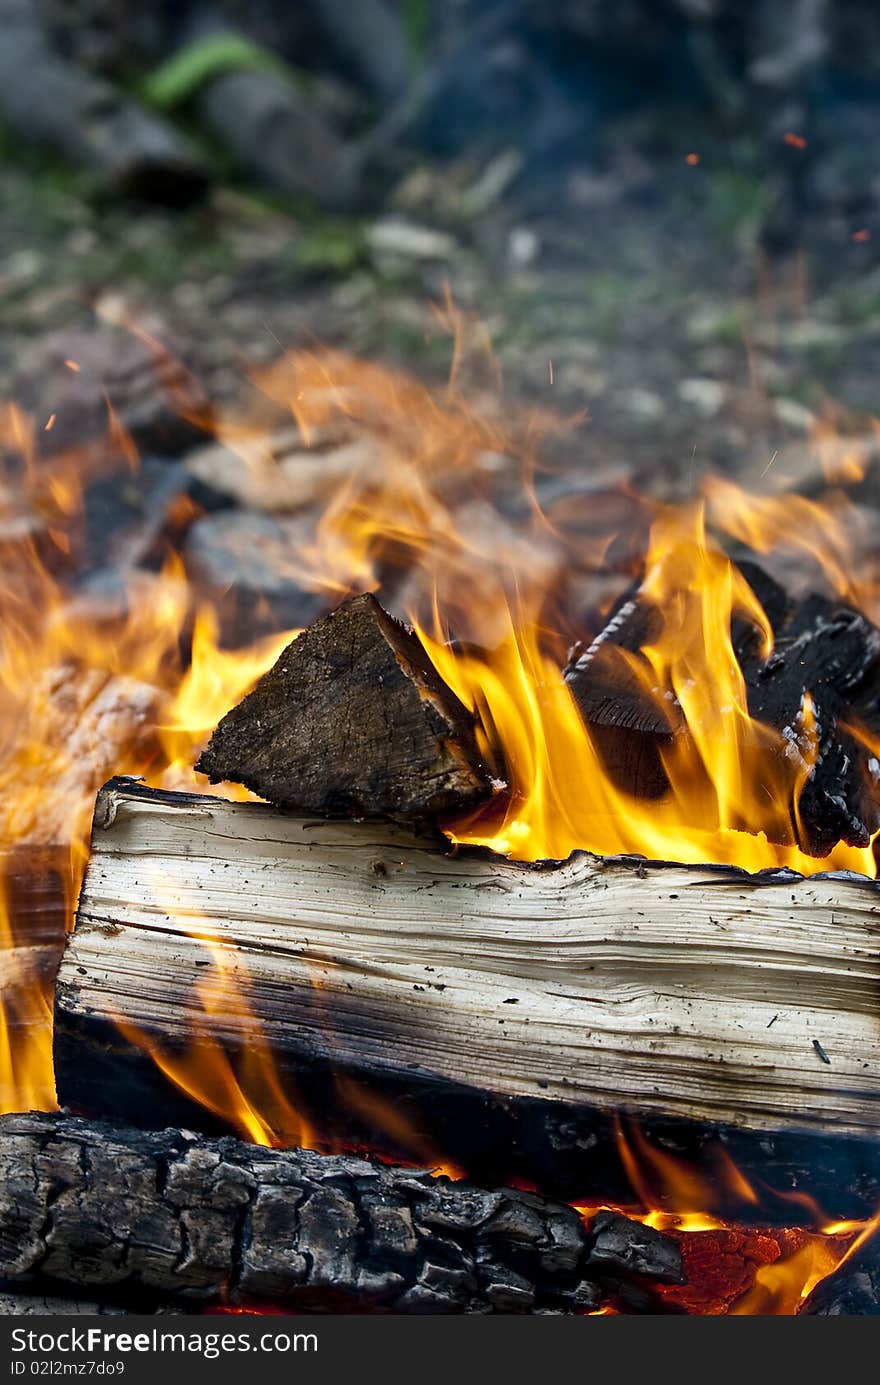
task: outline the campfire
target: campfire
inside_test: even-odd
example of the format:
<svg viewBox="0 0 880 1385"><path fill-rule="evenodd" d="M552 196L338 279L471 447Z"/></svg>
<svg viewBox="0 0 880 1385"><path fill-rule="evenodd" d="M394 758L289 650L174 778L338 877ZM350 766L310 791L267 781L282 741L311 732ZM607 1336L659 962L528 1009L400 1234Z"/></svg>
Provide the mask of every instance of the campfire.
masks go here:
<svg viewBox="0 0 880 1385"><path fill-rule="evenodd" d="M149 464L112 397L101 434L70 441L61 424L10 404L3 413L2 755L3 908L0 917L0 1288L115 1303L241 1309L743 1314L876 1311L880 1195L875 840L880 824L880 645L875 590L856 546L856 514L839 490L750 494L719 476L677 506L617 489L600 500L557 486L542 453L566 448L571 424L467 396L459 382L468 326L456 321L456 366L446 389L329 351L289 355L259 377L254 416L215 417L158 341L138 337L170 413L214 434L180 462L164 460L137 531L103 532L96 496L141 483ZM88 370L69 356L70 390L89 389Z"/></svg>

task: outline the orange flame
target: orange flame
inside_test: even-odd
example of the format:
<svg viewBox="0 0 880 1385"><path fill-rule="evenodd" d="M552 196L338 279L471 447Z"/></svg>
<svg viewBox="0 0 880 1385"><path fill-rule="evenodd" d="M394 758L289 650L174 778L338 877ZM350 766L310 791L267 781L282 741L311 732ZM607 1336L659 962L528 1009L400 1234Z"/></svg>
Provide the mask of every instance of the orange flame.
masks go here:
<svg viewBox="0 0 880 1385"><path fill-rule="evenodd" d="M195 1002L189 1017L191 1037L182 1053L165 1046L118 1013L114 1022L129 1042L146 1050L166 1077L179 1089L238 1130L241 1137L256 1144L274 1147L288 1145L310 1148L316 1144L313 1130L292 1102L261 1029L247 1001L247 976L243 961L217 938L204 931L204 921L195 913L189 917L189 933L206 949L208 965L194 988ZM237 1047L239 1061L234 1065L217 1033L231 1027L248 1039ZM158 906L181 912L178 902L162 898L166 891L155 877L147 882Z"/></svg>
<svg viewBox="0 0 880 1385"><path fill-rule="evenodd" d="M452 840L483 845L516 859L563 858L579 847L606 855L626 852L687 862L729 862L751 870L786 865L806 873L840 867L876 875L873 851L838 845L819 863L794 845L799 796L811 765L813 713L809 690L799 714L804 753L786 756L775 732L752 720L730 630L735 618L753 625L766 655L773 640L767 617L717 536L723 532L762 553L788 552L815 565L835 591L868 608L875 593L852 575L848 514L800 497L750 497L724 480L708 483L703 499L676 509L657 507L639 596L659 614L656 632L636 655L621 655L640 688L679 715L683 729L661 753L670 789L649 804L616 786L565 682L564 573L573 538L542 515L532 489L537 439L554 424L472 407L457 390L469 351L486 362L485 339L461 321L447 302L439 317L457 333L450 388L438 395L408 377L334 353L301 354L281 361L262 381L268 400L288 408L305 442L344 424L372 442L328 501L313 541L289 556L289 570L333 599L359 589L388 589L416 626L439 673L475 714L481 749L509 786L505 798L447 828ZM35 514L48 522L49 556L24 527L9 548L0 601L0 849L58 847L68 856L68 918L84 864L95 788L112 773L146 774L155 784L205 789L190 767L214 724L274 661L292 631L242 652L220 649L216 612L196 609L180 561L171 557L159 574L133 576L115 612L73 599L56 573L70 555L84 486L106 459L106 445L38 461L35 424L12 405L0 412L0 452L15 451L18 470L3 478L19 517ZM287 1091L256 1025L240 965L194 915L190 928L210 963L196 992L200 1018L187 1053L146 1039L120 1016L122 1032L148 1048L169 1079L256 1142L313 1144L321 1138ZM0 918L4 968L0 1016L0 1110L53 1105L49 992L5 896ZM720 1153L713 1180L680 1167L632 1134L620 1153L650 1225L701 1236L729 1230L719 1216L718 1186L753 1214L761 1196ZM801 1198L796 1214L818 1228L786 1240L767 1232L752 1282L729 1312L788 1312L870 1233L870 1225L824 1225ZM347 1100L425 1162L437 1162L392 1111L376 1111L373 1097L338 1079ZM516 520L503 520L492 500L499 480L518 474L522 503ZM138 464L131 442L108 400L108 438L113 457L127 467ZM216 1035L230 1020L253 1040L233 1064ZM222 434L247 463L254 430L228 422ZM579 555L587 566L599 563L612 534Z"/></svg>

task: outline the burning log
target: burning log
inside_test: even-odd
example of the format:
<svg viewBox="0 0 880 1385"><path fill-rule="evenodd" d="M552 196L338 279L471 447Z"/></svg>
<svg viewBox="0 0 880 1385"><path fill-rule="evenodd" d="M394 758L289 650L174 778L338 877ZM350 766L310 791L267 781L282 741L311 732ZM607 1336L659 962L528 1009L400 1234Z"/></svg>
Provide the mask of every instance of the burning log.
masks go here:
<svg viewBox="0 0 880 1385"><path fill-rule="evenodd" d="M423 1171L376 1164L354 1156L326 1156L302 1150L265 1149L228 1138L207 1140L177 1129L145 1134L56 1115L31 1114L0 1117L0 1282L21 1288L65 1285L137 1299L171 1295L196 1302L268 1300L298 1308L378 1307L400 1312L477 1312L591 1308L599 1302L604 1279L637 1285L683 1282L680 1253L674 1240L620 1216L607 1218L592 1232L571 1207L508 1188L490 1191Z"/></svg>
<svg viewBox="0 0 880 1385"><path fill-rule="evenodd" d="M371 594L351 598L296 639L244 700L223 718L195 767L216 782L227 779L240 783L280 807L321 814L392 818L408 822L426 821L476 804L491 795L493 783L474 743L472 717L435 671L413 631L386 613Z"/></svg>
<svg viewBox="0 0 880 1385"><path fill-rule="evenodd" d="M880 1315L880 1240L875 1227L873 1235L851 1255L847 1256L835 1272L819 1282L800 1307L799 1313L803 1315L834 1316Z"/></svg>
<svg viewBox="0 0 880 1385"><path fill-rule="evenodd" d="M110 1305L79 1298L68 1298L55 1295L6 1293L0 1292L0 1316L91 1316L100 1315L114 1316L125 1315L126 1310L115 1305ZM161 1311L166 1314L169 1310L163 1307Z"/></svg>
<svg viewBox="0 0 880 1385"><path fill-rule="evenodd" d="M0 839L36 847L68 843L73 833L87 834L89 799L121 759L147 762L155 738L154 727L161 695L157 689L125 675L111 675L105 669L79 667L73 658L46 669L32 691L28 720L19 729L20 743L7 763L5 784L17 786L18 794L8 793L0 811ZM81 817L85 808L85 822L76 821L78 808Z"/></svg>
<svg viewBox="0 0 880 1385"><path fill-rule="evenodd" d="M0 1110L8 1109L14 1097L36 1104L54 1102L50 1025L54 982L64 946L66 907L72 893L70 849L66 846L41 849L28 846L0 854L0 1073Z"/></svg>
<svg viewBox="0 0 880 1385"><path fill-rule="evenodd" d="M615 1117L630 1112L666 1147L701 1158L719 1142L745 1173L778 1190L807 1187L836 1217L866 1215L880 1200L880 1036L876 1021L878 884L867 879L745 872L725 867L688 867L578 854L563 864L531 868L476 851L445 854L430 842L390 825L300 821L261 805L158 792L116 779L98 797L90 863L56 989L55 1064L59 1101L90 1115L149 1124L168 1119L209 1129L213 1118L184 1092L199 1092L199 1068L185 1057L211 1058L218 1043L239 1066L259 1037L298 1112L320 1112L326 1137L406 1154L429 1146L493 1183L518 1176L564 1198L631 1198L619 1161ZM283 1133L288 1112L266 1112L270 1128ZM174 1088L160 1069L185 1073Z"/></svg>
<svg viewBox="0 0 880 1385"><path fill-rule="evenodd" d="M764 612L774 635L773 653L763 657L759 630L747 618L735 617L731 631L732 646L744 678L748 712L757 730L768 727L778 751L804 779L784 837L767 827L772 840L796 841L809 856L825 857L838 841L865 848L880 824L880 779L875 758L850 727L861 722L876 734L880 704L880 633L862 614L846 604L815 593L796 603L759 566L744 560L737 565ZM586 650L574 650L565 675L573 696L610 773L621 788L639 797L661 797L669 787L663 755L690 734L680 705L670 688L663 687L641 651L659 639L664 623L663 612L635 587L620 600L602 631Z"/></svg>

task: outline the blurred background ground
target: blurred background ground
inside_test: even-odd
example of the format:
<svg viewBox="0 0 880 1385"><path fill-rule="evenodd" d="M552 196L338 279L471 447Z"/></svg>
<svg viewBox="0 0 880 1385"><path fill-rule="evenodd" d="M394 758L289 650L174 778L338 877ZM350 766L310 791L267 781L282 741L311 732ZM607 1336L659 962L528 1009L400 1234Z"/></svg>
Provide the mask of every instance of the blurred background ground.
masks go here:
<svg viewBox="0 0 880 1385"><path fill-rule="evenodd" d="M433 306L444 294L485 320L510 398L589 415L566 447L571 464L600 478L623 475L654 491L682 491L707 467L754 479L804 448L817 418L834 414L837 428L863 436L874 408L880 338L880 12L862 0L753 0L629 0L612 8L595 0L490 0L258 3L124 5L116 0L1 0L6 55L0 62L0 383L7 396L41 369L40 343L94 316L146 317L182 344L213 402L233 401L248 369L290 347L321 343L404 365L439 382L449 370L450 345Z"/></svg>

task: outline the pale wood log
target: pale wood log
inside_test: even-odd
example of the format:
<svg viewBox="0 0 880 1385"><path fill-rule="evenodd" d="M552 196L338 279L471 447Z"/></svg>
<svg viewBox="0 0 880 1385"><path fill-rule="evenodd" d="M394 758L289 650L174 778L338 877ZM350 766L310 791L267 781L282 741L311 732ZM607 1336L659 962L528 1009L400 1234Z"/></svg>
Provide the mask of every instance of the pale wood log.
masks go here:
<svg viewBox="0 0 880 1385"><path fill-rule="evenodd" d="M836 1214L871 1210L880 1193L880 887L865 878L830 874L805 880L787 871L754 876L726 867L688 867L578 854L564 864L532 868L470 850L452 853L391 825L302 821L261 805L161 793L116 779L98 795L90 865L56 993L56 1072L61 1102L102 1115L149 1121L161 1100L164 1119L203 1120L167 1087L151 1060L118 1033L116 1015L172 1049L191 1040L202 1007L193 986L212 997L213 1028L233 1053L253 1042L253 1022L224 1008L223 979L198 935L218 938L247 983L248 1001L280 1068L333 1124L332 1073L354 1072L473 1172L519 1174L569 1194L621 1194L608 1174L614 1113L633 1113L669 1143L688 1150L716 1137L771 1186L804 1188L829 1198Z"/></svg>

